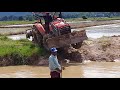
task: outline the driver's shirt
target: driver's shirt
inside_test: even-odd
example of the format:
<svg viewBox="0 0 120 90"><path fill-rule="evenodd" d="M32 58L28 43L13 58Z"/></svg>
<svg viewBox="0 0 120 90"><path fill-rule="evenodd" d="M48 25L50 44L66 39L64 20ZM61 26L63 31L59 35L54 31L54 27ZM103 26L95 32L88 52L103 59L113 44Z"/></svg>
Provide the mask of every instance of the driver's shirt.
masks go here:
<svg viewBox="0 0 120 90"><path fill-rule="evenodd" d="M45 21L45 23L49 23L52 22L52 17L50 16L43 16L43 17Z"/></svg>

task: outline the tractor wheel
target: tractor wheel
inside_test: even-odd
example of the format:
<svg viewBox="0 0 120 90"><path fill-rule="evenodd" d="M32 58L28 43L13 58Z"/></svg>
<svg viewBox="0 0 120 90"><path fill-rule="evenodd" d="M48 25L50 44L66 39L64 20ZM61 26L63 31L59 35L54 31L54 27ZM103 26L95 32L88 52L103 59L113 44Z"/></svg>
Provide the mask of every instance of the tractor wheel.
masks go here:
<svg viewBox="0 0 120 90"><path fill-rule="evenodd" d="M43 37L39 31L35 28L33 30L33 39L35 43L37 43L41 48L43 45Z"/></svg>
<svg viewBox="0 0 120 90"><path fill-rule="evenodd" d="M33 37L32 41L35 43L39 43L37 41L37 37L35 31L34 30L32 31Z"/></svg>
<svg viewBox="0 0 120 90"><path fill-rule="evenodd" d="M78 49L81 47L83 42L78 42L80 43L72 44L72 46L73 48Z"/></svg>
<svg viewBox="0 0 120 90"><path fill-rule="evenodd" d="M46 42L47 39L50 38L50 35L46 34L48 35L44 35L43 40L43 44L44 48L48 50L49 52L49 48Z"/></svg>
<svg viewBox="0 0 120 90"><path fill-rule="evenodd" d="M41 47L43 46L43 36L39 33L38 32L36 36L37 36L38 45Z"/></svg>
<svg viewBox="0 0 120 90"><path fill-rule="evenodd" d="M26 33L26 38L29 38L29 40L32 35L32 30L27 30Z"/></svg>

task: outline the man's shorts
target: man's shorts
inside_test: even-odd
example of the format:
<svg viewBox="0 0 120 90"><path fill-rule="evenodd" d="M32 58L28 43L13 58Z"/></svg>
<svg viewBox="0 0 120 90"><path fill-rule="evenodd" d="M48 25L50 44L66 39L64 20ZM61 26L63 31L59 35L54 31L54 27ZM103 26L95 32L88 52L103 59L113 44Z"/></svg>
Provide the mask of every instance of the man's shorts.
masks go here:
<svg viewBox="0 0 120 90"><path fill-rule="evenodd" d="M51 78L60 78L60 73L56 71L52 71L51 73L50 71Z"/></svg>

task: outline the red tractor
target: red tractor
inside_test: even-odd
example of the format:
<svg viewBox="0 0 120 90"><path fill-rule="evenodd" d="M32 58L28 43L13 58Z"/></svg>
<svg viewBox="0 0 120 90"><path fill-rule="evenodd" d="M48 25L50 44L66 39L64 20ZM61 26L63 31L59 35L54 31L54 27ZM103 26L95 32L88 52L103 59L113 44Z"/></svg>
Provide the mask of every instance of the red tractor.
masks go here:
<svg viewBox="0 0 120 90"><path fill-rule="evenodd" d="M32 30L28 33L26 35L27 38L30 38L31 35L33 37L33 41L39 45L40 47L44 47L48 50L53 47L60 48L72 46L75 48L80 48L83 41L83 40L87 39L86 33L85 30L77 31L73 31L72 33L70 25L62 18L62 16L61 12L34 12L34 16L38 18L38 22L35 22L35 23L32 28Z"/></svg>

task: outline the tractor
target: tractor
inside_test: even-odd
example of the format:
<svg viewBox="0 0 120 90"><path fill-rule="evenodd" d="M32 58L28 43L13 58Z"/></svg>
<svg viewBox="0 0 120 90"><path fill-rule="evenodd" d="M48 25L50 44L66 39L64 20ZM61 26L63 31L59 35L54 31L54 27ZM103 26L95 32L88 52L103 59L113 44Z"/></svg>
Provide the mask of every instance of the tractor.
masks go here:
<svg viewBox="0 0 120 90"><path fill-rule="evenodd" d="M30 31L26 33L26 38L30 38L31 35L32 37L32 41L36 43L41 47L43 47L47 50L48 50L53 47L60 48L68 47L72 46L73 48L77 49L81 47L83 41L87 39L86 32L85 30L77 31L73 31L72 33L71 28L71 27L62 17L62 13L60 12L33 12L33 16L36 18L37 18L38 21L33 24L35 25L33 25L31 30Z"/></svg>

